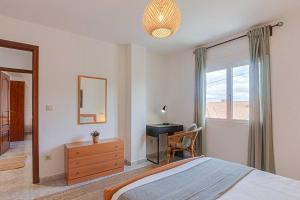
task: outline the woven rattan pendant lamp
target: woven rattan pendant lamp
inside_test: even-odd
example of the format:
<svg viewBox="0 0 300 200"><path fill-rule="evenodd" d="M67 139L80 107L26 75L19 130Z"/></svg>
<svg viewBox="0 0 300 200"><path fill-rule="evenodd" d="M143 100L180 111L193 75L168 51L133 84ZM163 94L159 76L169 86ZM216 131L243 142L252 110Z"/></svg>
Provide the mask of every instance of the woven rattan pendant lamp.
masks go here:
<svg viewBox="0 0 300 200"><path fill-rule="evenodd" d="M176 4L176 0L150 0L150 1L146 8L145 8L143 20L144 30L148 33L153 37L158 38L166 38L174 34L178 29L180 25L181 20L181 16L180 11Z"/></svg>

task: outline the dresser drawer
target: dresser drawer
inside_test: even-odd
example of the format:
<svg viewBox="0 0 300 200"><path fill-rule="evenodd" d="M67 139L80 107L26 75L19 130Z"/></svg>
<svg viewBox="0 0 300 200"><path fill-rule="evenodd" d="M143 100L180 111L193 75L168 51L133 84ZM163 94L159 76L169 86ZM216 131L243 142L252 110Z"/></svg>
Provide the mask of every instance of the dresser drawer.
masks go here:
<svg viewBox="0 0 300 200"><path fill-rule="evenodd" d="M69 169L76 168L89 165L98 164L108 161L115 160L124 160L124 155L123 151L114 151L116 152L97 154L89 156L83 157L74 158L69 160Z"/></svg>
<svg viewBox="0 0 300 200"><path fill-rule="evenodd" d="M99 141L99 143L95 144L91 141L81 142L77 142L65 144L65 172L67 183L68 185L77 183L93 179L98 177L110 175L116 173L123 171L124 167L124 146L123 141L118 138L113 138L109 139L103 139Z"/></svg>
<svg viewBox="0 0 300 200"><path fill-rule="evenodd" d="M115 143L110 143L98 144L91 146L86 146L75 148L69 149L69 159L77 158L81 157L90 156L94 154L98 154L112 152L119 151L123 151L123 143L121 142L113 142Z"/></svg>
<svg viewBox="0 0 300 200"><path fill-rule="evenodd" d="M103 163L90 165L76 168L74 169L69 169L69 179L74 179L78 178L95 174L111 170L119 168L123 168L124 164L124 160L122 159L118 159L120 160L107 161Z"/></svg>

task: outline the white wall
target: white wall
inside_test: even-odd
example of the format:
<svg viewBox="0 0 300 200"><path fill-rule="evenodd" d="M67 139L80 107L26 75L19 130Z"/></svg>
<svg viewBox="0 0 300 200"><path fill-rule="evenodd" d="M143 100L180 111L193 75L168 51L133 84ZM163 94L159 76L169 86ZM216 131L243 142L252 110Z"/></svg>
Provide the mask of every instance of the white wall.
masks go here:
<svg viewBox="0 0 300 200"><path fill-rule="evenodd" d="M166 79L167 79L166 75L168 74L169 69L168 60L166 56L156 54L148 51L147 53L146 62L147 67L146 68L146 91L147 91L146 95L147 123L152 124L156 124L164 122L165 118L161 112L162 107L167 104L168 94L168 88Z"/></svg>
<svg viewBox="0 0 300 200"><path fill-rule="evenodd" d="M284 27L274 29L274 35L271 39L271 59L272 81L273 116L274 138L274 144L275 158L277 174L297 179L300 179L300 160L298 159L300 150L300 130L299 126L300 116L300 97L299 93L300 89L300 78L299 80L300 69L299 65L300 33L299 8L294 11L291 11L282 18L285 24ZM170 122L180 123L186 126L193 122L194 86L194 56L191 50L164 56L168 60L157 58L152 63L158 62L157 67L147 68L148 72L147 82L150 93L147 96L148 101L147 105L160 105L163 101L168 105L168 118ZM226 122L219 120L207 120L207 131L205 137L207 155L246 164L247 158L248 136L248 123L230 121ZM246 58L247 45L245 46L247 39L226 45L208 50L208 70L212 70L221 65L220 63L233 62L228 64L235 64L237 58ZM160 87L151 82L151 76L158 75L155 81L163 85L162 87L167 89L165 92L165 99L157 98L161 91ZM148 122L154 121L153 112L148 112ZM159 70L161 64L165 67Z"/></svg>
<svg viewBox="0 0 300 200"><path fill-rule="evenodd" d="M248 135L248 126L247 122L240 122L232 120L215 120L209 119L211 120L207 120L207 126L206 124L207 130L205 136L206 154L211 157L214 157L235 162L243 164L247 164Z"/></svg>
<svg viewBox="0 0 300 200"><path fill-rule="evenodd" d="M299 7L295 10L290 12L285 16L282 19L285 23L283 27L274 30L274 35L271 41L271 59L272 87L273 119L275 153L275 159L276 169L278 174L294 178L300 179L300 161L299 157L300 147L300 128L299 124L300 120L300 70L299 57L300 53L300 18Z"/></svg>
<svg viewBox="0 0 300 200"><path fill-rule="evenodd" d="M134 162L146 159L146 116L146 48L136 45L130 45L129 50L130 48L130 52L131 78L131 158L130 162Z"/></svg>
<svg viewBox="0 0 300 200"><path fill-rule="evenodd" d="M124 64L120 70L119 81L120 86L119 97L119 129L122 134L121 136L125 142L125 160L132 163L146 159L146 137L145 133L146 123L146 48L133 44L128 45L124 45L125 52L122 56L126 57Z"/></svg>
<svg viewBox="0 0 300 200"><path fill-rule="evenodd" d="M118 99L118 128L119 136L123 139L125 146L124 150L125 152L125 160L130 161L131 161L131 71L130 60L131 62L130 55L130 45L122 45L120 49L119 57L124 61L120 67L118 77L119 82Z"/></svg>
<svg viewBox="0 0 300 200"><path fill-rule="evenodd" d="M118 136L118 74L119 68L124 61L120 59L122 54L122 48L116 45L87 38L73 34L5 17L0 17L1 31L0 38L15 41L38 45L40 47L39 98L39 123L40 175L42 177L64 173L64 153L63 144L81 140L90 140L89 131L98 130L101 132L101 138L109 138ZM108 79L108 119L106 124L88 125L77 125L77 76L81 74L104 77ZM45 105L53 105L54 109L52 112L46 112ZM45 160L45 155L51 155L51 160Z"/></svg>
<svg viewBox="0 0 300 200"><path fill-rule="evenodd" d="M163 105L167 105L168 108L167 113L167 122L179 123L189 126L193 120L193 115L190 115L193 111L194 102L192 97L194 96L194 57L191 51L171 55L161 56L153 54L149 54L147 60L147 105L148 109L147 114L147 123L156 123L163 122L163 117L161 113L161 109Z"/></svg>

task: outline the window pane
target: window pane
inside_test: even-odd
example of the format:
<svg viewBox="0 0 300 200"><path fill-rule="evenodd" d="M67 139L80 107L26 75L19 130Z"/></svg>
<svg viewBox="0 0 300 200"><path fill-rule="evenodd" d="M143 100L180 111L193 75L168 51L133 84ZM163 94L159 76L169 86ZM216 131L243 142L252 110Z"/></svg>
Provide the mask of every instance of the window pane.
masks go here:
<svg viewBox="0 0 300 200"><path fill-rule="evenodd" d="M249 118L249 67L247 64L246 66L234 67L232 71L233 77L233 92L232 96L233 102L233 119L248 120Z"/></svg>
<svg viewBox="0 0 300 200"><path fill-rule="evenodd" d="M206 117L211 118L215 118L226 119L227 113L227 107L226 96L227 90L226 79L227 75L226 69L222 70L207 73L206 76L207 82L206 101L207 99Z"/></svg>

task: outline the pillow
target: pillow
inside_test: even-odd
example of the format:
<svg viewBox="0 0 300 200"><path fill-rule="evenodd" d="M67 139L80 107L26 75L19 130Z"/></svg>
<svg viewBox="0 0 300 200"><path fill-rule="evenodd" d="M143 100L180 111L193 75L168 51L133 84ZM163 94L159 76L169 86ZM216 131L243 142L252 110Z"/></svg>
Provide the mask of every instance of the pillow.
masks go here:
<svg viewBox="0 0 300 200"><path fill-rule="evenodd" d="M182 147L185 149L189 147L190 147L191 143L192 143L192 139L190 137L184 136L181 142ZM192 131L197 129L197 124L193 123L187 130L188 131Z"/></svg>
<svg viewBox="0 0 300 200"><path fill-rule="evenodd" d="M192 131L196 129L197 129L197 124L193 123L187 130L188 131Z"/></svg>

